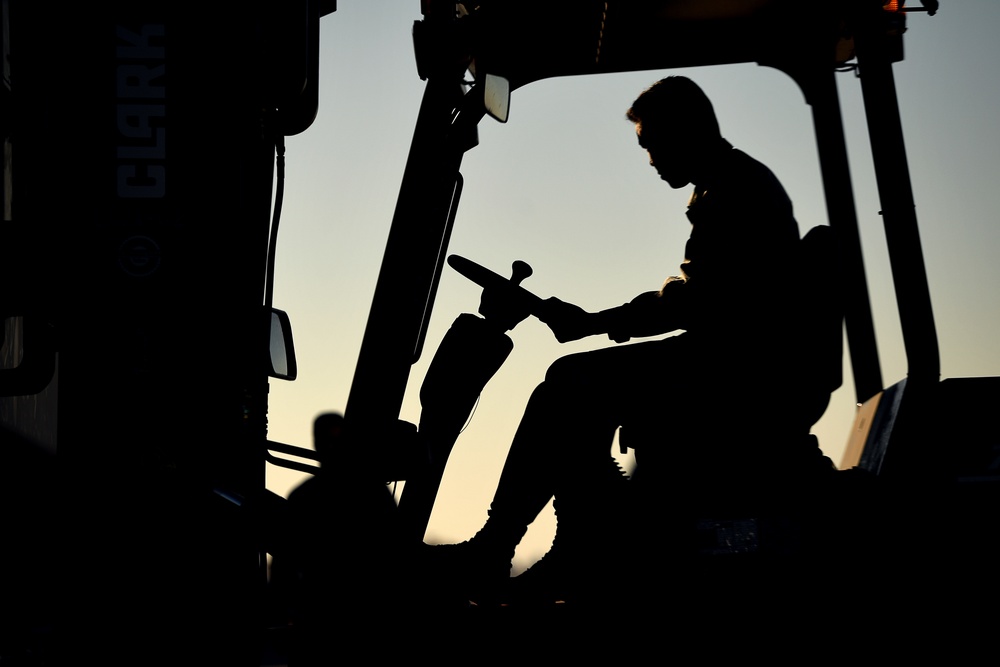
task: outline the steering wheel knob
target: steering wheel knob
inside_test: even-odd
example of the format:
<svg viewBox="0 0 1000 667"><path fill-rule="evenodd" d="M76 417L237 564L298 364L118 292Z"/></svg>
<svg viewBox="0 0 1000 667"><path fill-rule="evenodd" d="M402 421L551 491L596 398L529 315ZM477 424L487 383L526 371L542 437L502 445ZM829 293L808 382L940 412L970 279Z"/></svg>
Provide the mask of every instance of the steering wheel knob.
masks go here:
<svg viewBox="0 0 1000 667"><path fill-rule="evenodd" d="M510 280L511 283L518 286L523 280L529 277L533 274L533 270L530 265L523 261L519 260L515 260L512 265L512 274Z"/></svg>

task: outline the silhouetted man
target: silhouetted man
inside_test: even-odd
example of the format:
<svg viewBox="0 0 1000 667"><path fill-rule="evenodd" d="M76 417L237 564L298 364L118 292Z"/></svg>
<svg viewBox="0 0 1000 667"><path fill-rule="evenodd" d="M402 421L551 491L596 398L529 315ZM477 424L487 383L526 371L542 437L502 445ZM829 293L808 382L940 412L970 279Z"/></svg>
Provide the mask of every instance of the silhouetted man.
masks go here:
<svg viewBox="0 0 1000 667"><path fill-rule="evenodd" d="M289 494L280 528L282 539L278 552L273 558L271 576L273 594L281 598L279 604L290 607L291 616L300 616L303 606L327 604L326 599L316 602L315 579L330 567L330 536L320 529L334 517L338 517L350 503L345 498L346 493L336 479L336 458L342 445L341 436L343 417L340 413L329 412L318 415L313 422L313 445L321 468L313 476L306 479ZM306 616L316 614L312 609L307 609Z"/></svg>
<svg viewBox="0 0 1000 667"><path fill-rule="evenodd" d="M321 465L319 471L289 494L287 506L287 547L283 556L274 559L291 590L291 617L298 634L292 665L330 664L332 656L342 656L344 634L361 630L370 631L382 622L387 599L401 600L405 594L399 559L403 549L396 522L395 503L388 487L357 471L360 463L345 450L342 435L344 419L341 414L331 412L318 415L313 424L313 442Z"/></svg>
<svg viewBox="0 0 1000 667"><path fill-rule="evenodd" d="M445 565L480 584L507 578L514 549L538 513L554 494L558 525L555 544L542 562L561 575L580 578L597 568L613 569L613 559L622 558L620 519L625 484L609 450L619 426L636 447L641 471L648 457L669 464L657 471L663 506L677 519L719 509L737 495L745 499L748 483L766 485L815 465L819 451L789 453L786 439L776 437L760 446L746 439L753 415L767 408L761 404L792 390L795 360L788 342L794 336L792 290L795 266L800 233L787 195L772 171L723 140L711 103L696 84L684 77L667 77L643 92L626 113L653 168L674 189L694 185L687 212L692 227L679 276L669 277L659 290L645 293L621 306L593 314L552 297L542 318L561 343L603 333L618 343L637 337L683 332L666 338L565 356L553 363L531 397L512 444L485 526L468 543L435 548ZM523 577L545 570L535 565Z"/></svg>

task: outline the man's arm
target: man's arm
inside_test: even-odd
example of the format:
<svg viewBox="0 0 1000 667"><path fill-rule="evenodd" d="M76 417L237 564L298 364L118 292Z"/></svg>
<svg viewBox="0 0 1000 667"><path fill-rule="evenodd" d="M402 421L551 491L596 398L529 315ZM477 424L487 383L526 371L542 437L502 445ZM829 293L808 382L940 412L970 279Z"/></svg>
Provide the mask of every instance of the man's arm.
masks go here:
<svg viewBox="0 0 1000 667"><path fill-rule="evenodd" d="M606 334L617 343L626 342L632 337L650 336L667 333L683 328L682 305L685 300L683 279L669 280L661 290L643 293L624 305L591 314L578 306L553 297L544 301L544 311L538 315L539 319L548 325L559 342L563 343L598 334Z"/></svg>

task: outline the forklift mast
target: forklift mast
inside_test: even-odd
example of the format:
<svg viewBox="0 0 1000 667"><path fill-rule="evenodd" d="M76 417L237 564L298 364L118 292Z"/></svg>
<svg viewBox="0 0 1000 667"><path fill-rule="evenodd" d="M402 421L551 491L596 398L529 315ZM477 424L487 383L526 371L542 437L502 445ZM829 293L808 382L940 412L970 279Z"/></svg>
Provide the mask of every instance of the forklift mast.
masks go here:
<svg viewBox="0 0 1000 667"><path fill-rule="evenodd" d="M247 634L259 626L265 569L257 506L264 489L270 303L265 303L276 151L283 137L307 130L317 113L318 17L335 9L335 2L113 2L70 6L3 1L4 220L0 224L0 309L4 324L0 401L4 451L57 452L61 503L49 515L35 518L50 536L57 534L61 574L65 645L96 656L146 646L162 646L167 663L188 655L256 651ZM35 499L28 475L14 495Z"/></svg>

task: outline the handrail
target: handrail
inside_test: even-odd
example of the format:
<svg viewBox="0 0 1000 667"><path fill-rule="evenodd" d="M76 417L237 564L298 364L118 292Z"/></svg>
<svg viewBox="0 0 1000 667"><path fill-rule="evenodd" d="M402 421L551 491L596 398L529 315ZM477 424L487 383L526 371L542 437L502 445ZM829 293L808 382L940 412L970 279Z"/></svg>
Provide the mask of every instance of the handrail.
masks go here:
<svg viewBox="0 0 1000 667"><path fill-rule="evenodd" d="M315 466L275 456L272 451L291 456L319 461L319 454L314 450L270 440L266 440L265 460L273 465L306 473L316 474L320 471L320 466Z"/></svg>

